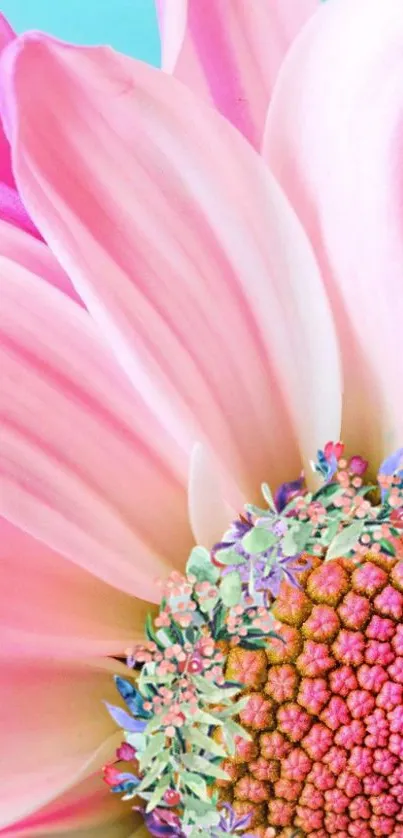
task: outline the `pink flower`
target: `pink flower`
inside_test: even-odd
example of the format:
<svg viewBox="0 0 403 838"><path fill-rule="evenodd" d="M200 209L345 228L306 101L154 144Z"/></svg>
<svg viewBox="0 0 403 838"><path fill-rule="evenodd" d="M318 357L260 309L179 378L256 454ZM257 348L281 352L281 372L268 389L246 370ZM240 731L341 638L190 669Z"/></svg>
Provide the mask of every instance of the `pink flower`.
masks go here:
<svg viewBox="0 0 403 838"><path fill-rule="evenodd" d="M134 748L127 742L123 742L119 747L116 752L116 757L118 760L129 761L133 760L136 756L136 752Z"/></svg>
<svg viewBox="0 0 403 838"><path fill-rule="evenodd" d="M361 476L366 472L368 466L368 462L360 456L356 455L351 458L348 465L350 473Z"/></svg>
<svg viewBox="0 0 403 838"><path fill-rule="evenodd" d="M111 675L120 665L109 660L141 640L145 613L159 599L155 579L182 570L194 539L209 546L220 539L237 508L257 497L262 480L276 487L299 473L325 439L340 438L341 392L345 395L343 439L362 441L364 454L377 462L384 455L377 447L386 430L397 437L403 433L400 346L402 261L399 184L400 148L400 88L403 23L399 0L331 0L321 8L288 53L263 125L281 58L317 2L279 0L271 4L232 0L223 18L218 0L211 0L212 14L203 17L197 0L184 1L185 18L175 19L168 0L163 18L164 73L105 49L78 49L35 33L12 39L2 54L4 124L12 146L13 174L24 208L49 246L2 220L0 224L1 284L1 516L3 656L1 698L2 749L7 753L0 829L20 820L19 833L92 829L104 835L105 824L117 822L120 835L129 835L134 825L115 798L105 800L93 776L116 749L115 728L101 701L116 699ZM330 669L325 644L308 641L299 658L303 677L318 680ZM286 758L286 779L300 782L310 770L311 762L297 746ZM367 664L393 662L392 646L374 641ZM272 823L288 826L293 803L272 801ZM360 658L361 650L347 641L336 646L342 664ZM361 745L361 721L356 719L344 730L349 742ZM376 763L387 776L396 763L380 751ZM325 791L330 777L321 769L318 780ZM381 614L400 606L388 597ZM328 597L345 595L336 583ZM271 6L280 24L272 27ZM343 62L330 60L343 51ZM345 793L334 791L336 804Z"/></svg>
<svg viewBox="0 0 403 838"><path fill-rule="evenodd" d="M122 772L116 766L112 765L105 765L103 771L103 778L106 783L110 786L114 786L118 785L120 776Z"/></svg>

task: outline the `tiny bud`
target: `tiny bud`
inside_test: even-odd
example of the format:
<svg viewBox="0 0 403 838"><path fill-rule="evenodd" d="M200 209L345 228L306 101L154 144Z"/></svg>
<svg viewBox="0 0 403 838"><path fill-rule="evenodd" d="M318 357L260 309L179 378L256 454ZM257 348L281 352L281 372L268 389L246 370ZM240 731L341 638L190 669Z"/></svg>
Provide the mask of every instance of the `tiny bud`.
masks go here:
<svg viewBox="0 0 403 838"><path fill-rule="evenodd" d="M172 789L168 789L164 794L164 801L170 806L174 806L178 805L181 799L180 793L177 791Z"/></svg>

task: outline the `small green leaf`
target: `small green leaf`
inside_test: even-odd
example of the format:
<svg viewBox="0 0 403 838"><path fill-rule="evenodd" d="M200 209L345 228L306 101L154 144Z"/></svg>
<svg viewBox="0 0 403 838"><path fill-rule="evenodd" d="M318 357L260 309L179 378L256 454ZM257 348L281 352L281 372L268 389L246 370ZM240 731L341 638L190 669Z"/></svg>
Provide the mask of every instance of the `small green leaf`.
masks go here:
<svg viewBox="0 0 403 838"><path fill-rule="evenodd" d="M140 756L139 761L140 770L143 772L147 767L154 757L163 750L165 746L166 738L164 733L156 733L155 735L151 736L148 745Z"/></svg>
<svg viewBox="0 0 403 838"><path fill-rule="evenodd" d="M180 776L180 783L191 791L199 799L206 802L210 802L210 799L208 795L207 785L204 779L200 775L188 772L183 772Z"/></svg>
<svg viewBox="0 0 403 838"><path fill-rule="evenodd" d="M267 483L263 483L261 487L262 494L270 509L274 512L276 512L276 508L273 497L270 487Z"/></svg>
<svg viewBox="0 0 403 838"><path fill-rule="evenodd" d="M266 648L267 644L266 640L257 638L255 639L251 638L250 640L242 638L242 644L239 644L241 648L253 650L254 649L259 649Z"/></svg>
<svg viewBox="0 0 403 838"><path fill-rule="evenodd" d="M163 773L168 764L165 754L162 759L157 759L153 765L150 769L145 775L141 782L137 787L137 793L141 794L141 792L146 790L152 786L157 779L161 779Z"/></svg>
<svg viewBox="0 0 403 838"><path fill-rule="evenodd" d="M235 737L235 736L239 736L247 741L251 741L252 737L244 728L237 723L231 719L226 722L224 728L224 733L227 729L231 735Z"/></svg>
<svg viewBox="0 0 403 838"><path fill-rule="evenodd" d="M146 617L145 624L145 631L147 639L156 643L157 647L160 649L165 648L161 644L158 638L154 627L153 618L149 612Z"/></svg>
<svg viewBox="0 0 403 838"><path fill-rule="evenodd" d="M220 596L225 606L230 607L237 605L241 599L242 587L240 576L237 571L232 571L222 578L220 589Z"/></svg>
<svg viewBox="0 0 403 838"><path fill-rule="evenodd" d="M199 603L199 607L202 612L210 617L219 599L218 595L217 597L204 600L202 603Z"/></svg>
<svg viewBox="0 0 403 838"><path fill-rule="evenodd" d="M183 795L182 800L187 815L189 815L189 812L193 812L199 817L204 815L212 810L212 804L210 800L205 802L194 797L189 795Z"/></svg>
<svg viewBox="0 0 403 838"><path fill-rule="evenodd" d="M245 535L242 540L242 546L249 554L258 554L265 551L274 544L277 540L276 536L271 532L265 528L256 526Z"/></svg>
<svg viewBox="0 0 403 838"><path fill-rule="evenodd" d="M227 725L225 725L222 730L223 730L223 735L228 754L231 757L235 755L236 751L235 738L228 729Z"/></svg>
<svg viewBox="0 0 403 838"><path fill-rule="evenodd" d="M138 683L138 687L139 691L143 697L150 698L153 694L148 687L146 679L147 679L149 683L150 676L155 673L155 667L154 663L148 663L144 664L140 672Z"/></svg>
<svg viewBox="0 0 403 838"><path fill-rule="evenodd" d="M344 489L341 488L339 483L328 483L320 488L313 496L313 501L320 501L323 505L327 506L327 501L331 501L331 499L339 494L344 492Z"/></svg>
<svg viewBox="0 0 403 838"><path fill-rule="evenodd" d="M159 729L162 725L163 719L167 713L165 709L159 713L154 715L147 724L145 731L146 734L149 735L153 733Z"/></svg>
<svg viewBox="0 0 403 838"><path fill-rule="evenodd" d="M294 539L296 547L296 554L302 553L312 533L312 525L309 521L305 523L301 523L294 533Z"/></svg>
<svg viewBox="0 0 403 838"><path fill-rule="evenodd" d="M213 584L219 579L219 569L212 564L210 554L205 548L198 546L193 548L186 565L186 574L195 576L198 582L207 581L211 582Z"/></svg>
<svg viewBox="0 0 403 838"><path fill-rule="evenodd" d="M228 774L218 765L213 762L203 757L193 753L182 754L182 762L185 767L190 769L190 771L199 773L203 776L218 779L226 780L230 779Z"/></svg>
<svg viewBox="0 0 403 838"><path fill-rule="evenodd" d="M283 555L287 557L294 556L298 552L297 545L295 538L297 534L298 529L297 527L293 527L288 530L284 536L281 541L281 548Z"/></svg>
<svg viewBox="0 0 403 838"><path fill-rule="evenodd" d="M212 827L217 825L219 821L219 814L216 810L216 806L214 809L210 808L210 810L206 812L206 814L201 816L198 820L198 824L207 827ZM207 832L202 831L196 838L211 838L211 832L207 831ZM229 836L226 837L229 838Z"/></svg>
<svg viewBox="0 0 403 838"><path fill-rule="evenodd" d="M171 684L173 680L177 677L172 673L168 673L165 675L154 674L148 677L145 677L143 683L148 684L156 685L156 684L160 685L164 685Z"/></svg>
<svg viewBox="0 0 403 838"><path fill-rule="evenodd" d="M217 711L215 715L216 715L217 719L224 720L229 718L234 717L244 710L248 702L249 698L248 696L244 696L238 701L233 704L228 708L221 710Z"/></svg>
<svg viewBox="0 0 403 838"><path fill-rule="evenodd" d="M225 686L217 687L215 684L204 677L195 675L191 677L191 679L197 688L199 692L201 692L208 698L211 703L224 703L236 696L239 692L239 688L233 687L226 688Z"/></svg>
<svg viewBox="0 0 403 838"><path fill-rule="evenodd" d="M145 749L146 737L143 733L127 733L125 737L125 741L127 741L136 751L141 752Z"/></svg>
<svg viewBox="0 0 403 838"><path fill-rule="evenodd" d="M173 640L170 632L163 628L156 631L156 635L160 644L160 648L164 649L173 644Z"/></svg>
<svg viewBox="0 0 403 838"><path fill-rule="evenodd" d="M226 548L228 549L217 550L216 555L217 561L224 565L240 565L245 563L246 561L245 557L240 555L232 548Z"/></svg>
<svg viewBox="0 0 403 838"><path fill-rule="evenodd" d="M185 737L186 741L193 745L197 746L201 749L206 751L216 756L224 758L226 755L225 749L212 738L203 733L195 726L187 728Z"/></svg>
<svg viewBox="0 0 403 838"><path fill-rule="evenodd" d="M192 715L189 715L193 722L196 722L201 724L214 725L212 726L222 725L223 723L217 715L213 715L202 710L198 708L197 712ZM185 711L185 715L187 715Z"/></svg>
<svg viewBox="0 0 403 838"><path fill-rule="evenodd" d="M214 639L218 639L220 632L224 629L227 611L224 605L219 601L216 606L214 610L212 629Z"/></svg>
<svg viewBox="0 0 403 838"><path fill-rule="evenodd" d="M337 534L339 527L339 519L331 522L324 532L321 538L321 543L325 546L331 544L331 543Z"/></svg>
<svg viewBox="0 0 403 838"><path fill-rule="evenodd" d="M152 794L146 808L146 813L151 812L158 804L162 799L165 792L170 786L170 777L166 777L161 779Z"/></svg>
<svg viewBox="0 0 403 838"><path fill-rule="evenodd" d="M355 547L364 528L365 524L364 520L356 520L337 534L331 543L327 551L325 561L338 557L344 556Z"/></svg>
<svg viewBox="0 0 403 838"><path fill-rule="evenodd" d="M380 545L383 551L387 553L387 554L391 556L395 556L396 555L396 551L394 546L388 539L382 538L381 538L379 542Z"/></svg>
<svg viewBox="0 0 403 838"><path fill-rule="evenodd" d="M367 484L356 491L356 494L360 496L365 496L370 493L379 491L379 487L373 484L372 485L368 484Z"/></svg>

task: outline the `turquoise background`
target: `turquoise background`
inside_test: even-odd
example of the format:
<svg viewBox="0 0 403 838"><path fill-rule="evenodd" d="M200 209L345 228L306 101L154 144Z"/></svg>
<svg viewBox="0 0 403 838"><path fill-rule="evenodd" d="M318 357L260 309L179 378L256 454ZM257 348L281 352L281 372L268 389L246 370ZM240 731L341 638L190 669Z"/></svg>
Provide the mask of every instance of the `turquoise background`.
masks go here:
<svg viewBox="0 0 403 838"><path fill-rule="evenodd" d="M154 0L0 0L0 9L17 32L33 29L43 30L68 41L85 44L94 44L109 43L118 50L158 66L160 62L160 49Z"/></svg>

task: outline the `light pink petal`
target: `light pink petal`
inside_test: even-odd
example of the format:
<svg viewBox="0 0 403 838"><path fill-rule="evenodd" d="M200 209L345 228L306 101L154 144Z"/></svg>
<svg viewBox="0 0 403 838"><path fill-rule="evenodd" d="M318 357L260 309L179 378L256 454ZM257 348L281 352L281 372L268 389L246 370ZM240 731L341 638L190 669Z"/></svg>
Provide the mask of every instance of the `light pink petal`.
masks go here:
<svg viewBox="0 0 403 838"><path fill-rule="evenodd" d="M157 0L162 46L162 68L168 72L172 72L217 109L239 129L256 148L260 148L267 108L278 72L288 48L306 21L317 7L319 0Z"/></svg>
<svg viewBox="0 0 403 838"><path fill-rule="evenodd" d="M345 407L343 433L351 448L378 461L384 451L394 450L403 440L403 403L401 335L403 318L402 155L403 131L403 7L400 0L339 0L327 2L303 33L286 60L268 118L266 145L266 158L289 196L314 243L335 313L343 352L345 379Z"/></svg>
<svg viewBox="0 0 403 838"><path fill-rule="evenodd" d="M189 517L195 539L198 544L210 548L221 539L229 524L237 515L238 510L242 508L242 497L237 497L233 508L231 507L224 495L224 489L214 459L206 447L199 443L195 445L191 460L189 480Z"/></svg>
<svg viewBox="0 0 403 838"><path fill-rule="evenodd" d="M97 772L37 812L11 826L0 831L0 836L7 838L54 838L62 838L65 834L69 838L129 838L137 822L142 823L141 816L133 813L129 802L125 805L118 795L114 795L102 781L100 772Z"/></svg>
<svg viewBox="0 0 403 838"><path fill-rule="evenodd" d="M187 462L185 457L141 401L105 346L88 314L65 295L3 257L0 261L1 306L0 311L0 386L1 474L0 512L10 521L116 587L150 600L158 598L154 583L156 577L171 567L171 563L184 564L191 541L187 520L186 496Z"/></svg>
<svg viewBox="0 0 403 838"><path fill-rule="evenodd" d="M0 656L37 657L52 655L58 658L85 657L93 655L123 655L127 648L144 636L144 622L149 605L118 591L53 551L49 547L0 518L0 564L1 574L0 597Z"/></svg>
<svg viewBox="0 0 403 838"><path fill-rule="evenodd" d="M299 473L301 459L297 443L308 458L324 440L338 436L340 393L337 352L331 318L313 255L300 224L258 155L235 129L174 78L108 50L71 48L37 34L23 37L9 54L7 65L15 106L10 107L16 172L24 199L108 340L131 379L157 415L165 421L190 454L196 439L208 445L225 475L235 480L249 500L257 496L262 479L277 483Z"/></svg>
<svg viewBox="0 0 403 838"><path fill-rule="evenodd" d="M121 668L116 661L101 663L41 661L10 659L0 668L0 694L1 700L0 731L2 746L0 777L0 826L4 827L40 808L74 784L99 769L113 754L121 736L103 704L104 699L116 704L116 692L112 675Z"/></svg>
<svg viewBox="0 0 403 838"><path fill-rule="evenodd" d="M72 285L67 275L58 263L56 259L46 244L24 231L0 219L0 254L16 262L61 290L81 304L82 302Z"/></svg>

